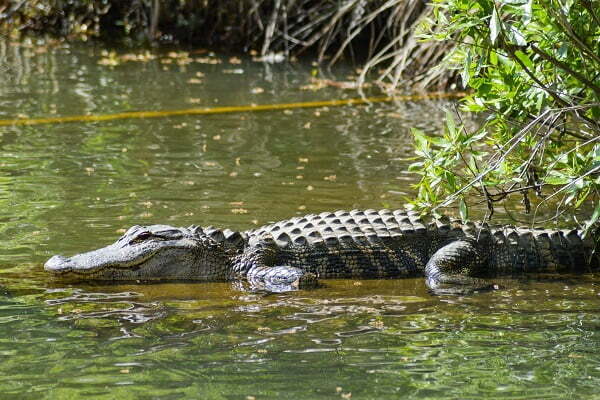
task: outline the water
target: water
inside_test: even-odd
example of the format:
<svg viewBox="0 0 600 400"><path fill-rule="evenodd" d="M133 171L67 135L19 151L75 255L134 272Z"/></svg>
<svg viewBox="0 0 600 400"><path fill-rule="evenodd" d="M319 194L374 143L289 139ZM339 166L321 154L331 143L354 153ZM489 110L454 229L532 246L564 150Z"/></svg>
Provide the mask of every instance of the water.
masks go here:
<svg viewBox="0 0 600 400"><path fill-rule="evenodd" d="M296 215L338 209L396 207L412 194L415 177L405 172L411 156L409 126L435 131L441 124L447 102L431 102L166 118L0 128L0 398L178 399L183 398L236 399L534 398L600 398L600 280L598 276L508 280L507 289L468 297L433 297L427 292L423 279L326 281L321 289L269 295L240 292L227 283L193 283L141 285L68 284L53 280L42 271L42 263L53 254L69 255L108 244L133 224L214 225L242 229ZM331 87L307 91L312 74L342 80L355 73L350 67L337 69L335 75L303 63L265 65L227 55L154 53L157 59L101 65L111 58L93 45L71 47L1 43L0 118L99 114L146 110L168 110L204 106L259 104L355 97L356 93ZM118 50L117 56L145 51Z"/></svg>

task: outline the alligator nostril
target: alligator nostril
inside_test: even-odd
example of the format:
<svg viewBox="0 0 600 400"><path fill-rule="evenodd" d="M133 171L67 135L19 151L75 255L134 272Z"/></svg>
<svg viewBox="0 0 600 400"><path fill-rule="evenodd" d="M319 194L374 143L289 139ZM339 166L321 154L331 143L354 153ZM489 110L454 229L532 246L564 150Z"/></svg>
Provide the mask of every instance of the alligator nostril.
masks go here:
<svg viewBox="0 0 600 400"><path fill-rule="evenodd" d="M45 270L53 272L60 272L65 270L69 268L72 263L69 258L60 255L56 255L52 257L45 263L44 268Z"/></svg>

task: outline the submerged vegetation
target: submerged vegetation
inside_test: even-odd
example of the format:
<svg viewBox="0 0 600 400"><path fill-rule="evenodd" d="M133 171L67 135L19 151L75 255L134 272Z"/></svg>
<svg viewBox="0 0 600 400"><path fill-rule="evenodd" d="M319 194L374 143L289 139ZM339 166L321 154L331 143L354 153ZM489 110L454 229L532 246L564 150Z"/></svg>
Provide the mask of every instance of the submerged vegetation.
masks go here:
<svg viewBox="0 0 600 400"><path fill-rule="evenodd" d="M515 195L520 196L524 210L534 215L543 210L548 218L555 219L563 214L571 216L575 222L588 228L595 226L600 216L600 3L594 0L575 2L568 0L435 0L434 19L429 23L436 28L427 35L428 39L456 43L446 58L445 65L460 72L463 84L473 91L464 104L464 111L484 112L487 117L481 129L469 132L449 114L445 134L441 137L429 137L418 131L414 131L419 159L411 169L422 175L416 207L430 209L456 202L464 219L468 217L468 198L487 202L490 217L496 205ZM593 214L585 222L581 216ZM555 209L554 215L548 215L548 209Z"/></svg>

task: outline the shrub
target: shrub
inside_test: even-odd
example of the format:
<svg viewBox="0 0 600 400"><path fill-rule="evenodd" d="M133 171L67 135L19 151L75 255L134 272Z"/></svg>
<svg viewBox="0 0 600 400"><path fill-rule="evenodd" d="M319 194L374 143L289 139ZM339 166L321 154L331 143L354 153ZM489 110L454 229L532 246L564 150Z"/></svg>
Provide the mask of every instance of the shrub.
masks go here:
<svg viewBox="0 0 600 400"><path fill-rule="evenodd" d="M421 175L417 198L412 204L418 208L431 210L457 202L463 219L468 217L468 204L484 199L488 207L488 217L492 214L496 205L514 196L520 196L525 211L535 213L553 207L555 216L568 215L589 230L600 218L599 192L600 168L600 1L594 0L435 0L433 17L424 36L430 40L447 41L457 44L446 57L444 65L459 72L464 85L473 91L463 104L462 110L484 114L485 120L479 130L469 133L449 115L445 132L441 137L428 137L418 130L414 131L417 154L422 158L410 168ZM580 208L589 218L585 221L580 221Z"/></svg>

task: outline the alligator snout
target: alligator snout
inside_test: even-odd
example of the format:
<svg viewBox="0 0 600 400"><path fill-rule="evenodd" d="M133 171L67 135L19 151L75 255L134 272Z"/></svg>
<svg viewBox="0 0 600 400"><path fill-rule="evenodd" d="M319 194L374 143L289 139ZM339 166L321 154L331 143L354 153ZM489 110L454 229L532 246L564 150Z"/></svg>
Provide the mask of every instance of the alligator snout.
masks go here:
<svg viewBox="0 0 600 400"><path fill-rule="evenodd" d="M48 260L44 265L44 270L54 273L60 273L73 270L76 265L71 259L60 255L55 255Z"/></svg>

